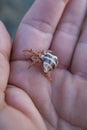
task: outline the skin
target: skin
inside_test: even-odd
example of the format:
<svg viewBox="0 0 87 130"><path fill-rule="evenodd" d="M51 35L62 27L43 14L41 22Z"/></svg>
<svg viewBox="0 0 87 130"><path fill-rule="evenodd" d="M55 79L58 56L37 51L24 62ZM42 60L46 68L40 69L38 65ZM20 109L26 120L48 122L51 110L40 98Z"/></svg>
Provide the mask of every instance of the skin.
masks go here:
<svg viewBox="0 0 87 130"><path fill-rule="evenodd" d="M0 130L87 130L87 69L87 20L82 27L85 16L87 7L87 0L66 0L36 0L31 9L27 13L20 24L14 40L11 56L10 65L9 64L9 60L11 48L11 42L10 37L1 21L0 23L0 83ZM31 49L39 51L51 49L58 57L60 63L58 68L51 72L52 77L52 81L49 81L44 75L41 68L40 64L29 69L28 68L30 61L28 60L29 56L29 53L24 53L23 50Z"/></svg>

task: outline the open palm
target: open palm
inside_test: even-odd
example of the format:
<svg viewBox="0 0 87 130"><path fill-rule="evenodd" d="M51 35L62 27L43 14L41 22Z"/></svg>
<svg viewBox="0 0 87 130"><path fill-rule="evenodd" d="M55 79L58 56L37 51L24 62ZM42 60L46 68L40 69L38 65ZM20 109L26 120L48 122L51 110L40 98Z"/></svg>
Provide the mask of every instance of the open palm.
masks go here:
<svg viewBox="0 0 87 130"><path fill-rule="evenodd" d="M5 130L87 130L87 55L87 43L86 45L87 39L87 20L82 29L82 25L86 12L87 4L87 0L58 0L60 1L52 0L36 0L36 1L30 10L26 15L22 21L17 31L12 50L11 63L11 68L9 82L7 89L0 89L6 92L6 101L3 106L4 110L1 109L0 124L0 129ZM52 77L52 81L50 81L43 75L42 70L40 64L29 69L28 68L30 62L28 59L30 54L24 54L23 50L27 49L32 49L38 51L46 50L50 49L58 56L60 64L58 68L51 72ZM6 58L9 53L11 44L8 48L4 49L6 53L4 55ZM7 41L3 42L10 42L9 37L7 35ZM8 70L6 74L7 78L9 72ZM2 86L6 86L6 83ZM10 69L8 67L6 70Z"/></svg>

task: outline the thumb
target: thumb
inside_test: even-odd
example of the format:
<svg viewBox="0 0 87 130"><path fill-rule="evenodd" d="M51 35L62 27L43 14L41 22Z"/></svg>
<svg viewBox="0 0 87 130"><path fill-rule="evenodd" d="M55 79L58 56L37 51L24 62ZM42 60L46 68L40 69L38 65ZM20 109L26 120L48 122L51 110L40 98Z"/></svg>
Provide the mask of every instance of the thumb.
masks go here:
<svg viewBox="0 0 87 130"><path fill-rule="evenodd" d="M8 80L9 74L9 69L10 71L9 66L9 60L11 48L11 40L9 35L3 23L0 21L0 109L4 98L4 92L6 88Z"/></svg>

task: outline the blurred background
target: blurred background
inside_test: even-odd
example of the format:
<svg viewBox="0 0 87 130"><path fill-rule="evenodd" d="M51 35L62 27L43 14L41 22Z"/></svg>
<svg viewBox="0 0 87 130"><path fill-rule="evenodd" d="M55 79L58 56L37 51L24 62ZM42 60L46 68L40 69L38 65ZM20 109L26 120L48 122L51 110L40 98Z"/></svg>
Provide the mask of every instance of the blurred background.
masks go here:
<svg viewBox="0 0 87 130"><path fill-rule="evenodd" d="M0 0L0 20L2 20L6 26L8 31L9 31L10 34L12 38L13 39L16 32L18 26L22 18L27 11L33 3L35 1L33 0Z"/></svg>

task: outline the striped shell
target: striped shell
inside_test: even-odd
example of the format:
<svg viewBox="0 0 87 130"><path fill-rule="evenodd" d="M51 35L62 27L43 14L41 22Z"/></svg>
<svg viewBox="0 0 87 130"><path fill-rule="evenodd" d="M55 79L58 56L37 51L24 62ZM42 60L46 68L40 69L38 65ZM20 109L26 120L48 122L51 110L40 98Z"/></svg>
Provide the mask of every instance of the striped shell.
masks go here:
<svg viewBox="0 0 87 130"><path fill-rule="evenodd" d="M43 65L44 73L47 73L52 70L56 68L58 64L58 60L57 56L56 56L49 52L46 52L45 54L41 56L42 62L43 60Z"/></svg>

